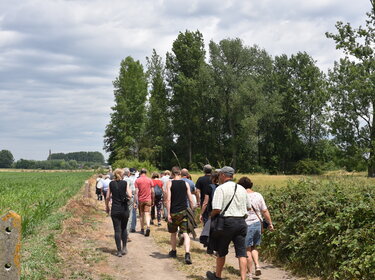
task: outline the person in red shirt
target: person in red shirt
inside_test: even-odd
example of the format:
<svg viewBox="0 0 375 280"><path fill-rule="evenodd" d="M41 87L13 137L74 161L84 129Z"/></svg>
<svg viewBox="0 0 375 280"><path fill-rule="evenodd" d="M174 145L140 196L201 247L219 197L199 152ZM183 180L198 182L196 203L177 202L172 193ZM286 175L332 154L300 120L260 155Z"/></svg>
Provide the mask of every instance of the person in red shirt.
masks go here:
<svg viewBox="0 0 375 280"><path fill-rule="evenodd" d="M153 183L151 179L147 177L147 170L143 167L140 172L139 178L135 180L136 196L140 215L141 233L145 235L145 236L149 236L150 234L151 206L152 207L154 200ZM145 221L147 227L145 232L144 229L144 225Z"/></svg>

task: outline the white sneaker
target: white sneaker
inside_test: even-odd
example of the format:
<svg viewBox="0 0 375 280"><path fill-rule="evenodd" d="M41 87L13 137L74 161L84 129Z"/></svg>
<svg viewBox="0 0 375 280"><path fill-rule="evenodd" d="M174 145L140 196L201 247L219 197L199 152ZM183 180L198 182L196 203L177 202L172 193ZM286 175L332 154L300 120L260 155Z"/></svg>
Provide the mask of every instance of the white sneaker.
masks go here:
<svg viewBox="0 0 375 280"><path fill-rule="evenodd" d="M252 274L250 273L248 273L247 276L247 280L253 280Z"/></svg>

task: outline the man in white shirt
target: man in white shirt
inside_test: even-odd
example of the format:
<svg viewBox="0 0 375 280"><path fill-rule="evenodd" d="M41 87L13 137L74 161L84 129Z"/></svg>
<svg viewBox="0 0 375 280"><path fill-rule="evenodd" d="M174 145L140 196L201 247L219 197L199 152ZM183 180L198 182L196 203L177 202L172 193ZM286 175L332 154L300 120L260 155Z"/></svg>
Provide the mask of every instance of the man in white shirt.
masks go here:
<svg viewBox="0 0 375 280"><path fill-rule="evenodd" d="M229 243L230 245L231 240L234 244L236 256L238 258L241 277L241 280L246 280L247 262L247 255L245 243L245 240L247 232L247 225L245 221L245 215L247 214L247 210L251 208L250 202L247 196L246 190L240 185L233 182L233 177L235 172L233 168L228 166L225 166L219 170L219 183L221 184L216 189L213 197L211 217L213 217L223 212L229 203L229 206L224 214L225 220L223 233L215 240L215 236L209 237L213 239L215 244L214 248L217 252L216 265L216 272L208 271L206 274L207 278L213 280L220 280L222 272L225 262L225 258L228 253Z"/></svg>

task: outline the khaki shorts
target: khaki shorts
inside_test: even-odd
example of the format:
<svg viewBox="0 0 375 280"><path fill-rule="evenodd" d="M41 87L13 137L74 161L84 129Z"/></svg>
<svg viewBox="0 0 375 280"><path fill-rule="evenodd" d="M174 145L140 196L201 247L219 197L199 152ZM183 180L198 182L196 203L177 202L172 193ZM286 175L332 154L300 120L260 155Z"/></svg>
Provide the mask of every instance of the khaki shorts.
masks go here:
<svg viewBox="0 0 375 280"><path fill-rule="evenodd" d="M143 213L144 212L150 212L151 210L151 201L146 201L142 202L139 202L139 211Z"/></svg>

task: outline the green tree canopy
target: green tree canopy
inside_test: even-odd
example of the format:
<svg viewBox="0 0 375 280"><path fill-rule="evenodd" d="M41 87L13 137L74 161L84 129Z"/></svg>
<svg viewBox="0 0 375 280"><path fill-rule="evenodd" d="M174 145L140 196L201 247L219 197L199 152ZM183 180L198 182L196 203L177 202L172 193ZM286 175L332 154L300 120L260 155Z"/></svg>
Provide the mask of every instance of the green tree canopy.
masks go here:
<svg viewBox="0 0 375 280"><path fill-rule="evenodd" d="M0 168L11 168L14 161L14 158L12 154L9 150L1 150L0 153Z"/></svg>
<svg viewBox="0 0 375 280"><path fill-rule="evenodd" d="M366 159L368 163L368 177L375 177L375 133L374 120L375 114L374 110L375 102L375 52L374 48L375 44L375 0L371 1L372 8L371 12L367 13L366 27L353 28L350 23L344 24L341 22L337 22L336 26L338 34L326 33L327 37L331 38L335 41L337 49L342 49L346 57L335 63L334 67L329 73L331 97L331 109L332 113L331 124L331 131L341 149L348 152L353 151L357 151L361 157Z"/></svg>
<svg viewBox="0 0 375 280"><path fill-rule="evenodd" d="M114 87L115 104L112 108L111 119L110 123L106 126L104 145L105 150L110 153L108 163L112 163L117 159L123 159L129 157L134 158L138 158L144 132L146 112L145 104L147 95L147 78L142 65L139 61L135 61L132 57L128 56L121 62L119 75L113 83Z"/></svg>

